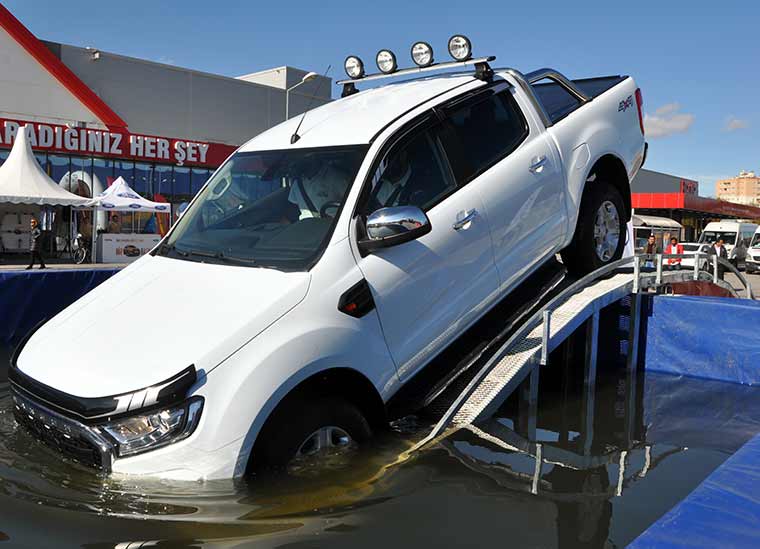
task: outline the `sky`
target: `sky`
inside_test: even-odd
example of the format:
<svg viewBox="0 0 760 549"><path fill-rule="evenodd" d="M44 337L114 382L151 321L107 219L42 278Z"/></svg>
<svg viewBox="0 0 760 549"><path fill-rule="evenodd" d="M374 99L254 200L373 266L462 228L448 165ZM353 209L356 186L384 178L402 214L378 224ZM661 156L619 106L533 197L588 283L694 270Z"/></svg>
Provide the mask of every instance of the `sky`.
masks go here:
<svg viewBox="0 0 760 549"><path fill-rule="evenodd" d="M495 66L510 66L525 72L549 66L573 78L615 74L631 74L643 92L649 148L647 168L700 181L700 195L714 195L714 181L747 170L760 170L760 1L699 3L670 0L623 2L588 0L582 2L510 1L378 0L372 2L316 1L136 0L125 2L78 0L1 0L38 38L122 54L228 76L236 76L285 64L322 73L331 64L330 76L335 80L344 76L343 61L348 54L359 55L373 72L376 50L388 47L396 53L400 67L411 66L410 44L421 39L432 44L437 61L447 60L446 43L449 36L460 32L471 38L475 55L497 55ZM341 91L334 85L333 97Z"/></svg>

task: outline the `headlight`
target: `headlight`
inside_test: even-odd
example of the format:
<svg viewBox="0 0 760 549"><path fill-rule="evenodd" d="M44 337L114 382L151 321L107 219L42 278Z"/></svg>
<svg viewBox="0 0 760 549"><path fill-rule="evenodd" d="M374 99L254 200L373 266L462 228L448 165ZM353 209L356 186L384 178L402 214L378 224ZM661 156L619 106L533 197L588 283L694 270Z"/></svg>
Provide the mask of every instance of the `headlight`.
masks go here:
<svg viewBox="0 0 760 549"><path fill-rule="evenodd" d="M176 406L155 410L138 415L116 420L100 427L115 441L119 458L133 455L168 445L184 439L191 435L199 422L203 405L203 397L194 397Z"/></svg>
<svg viewBox="0 0 760 549"><path fill-rule="evenodd" d="M363 63L359 57L355 56L348 56L344 63L344 67L345 71L349 78L356 79L360 78L364 76L364 68Z"/></svg>
<svg viewBox="0 0 760 549"><path fill-rule="evenodd" d="M453 35L448 42L448 50L451 56L457 61L465 61L471 57L472 53L472 48L470 40L465 35Z"/></svg>
<svg viewBox="0 0 760 549"><path fill-rule="evenodd" d="M415 64L421 67L426 67L432 64L434 60L432 47L427 42L416 42L411 49L411 55Z"/></svg>
<svg viewBox="0 0 760 549"><path fill-rule="evenodd" d="M394 72L397 68L397 63L395 55L392 51L385 49L378 51L376 58L376 64L378 68L382 73L389 74Z"/></svg>

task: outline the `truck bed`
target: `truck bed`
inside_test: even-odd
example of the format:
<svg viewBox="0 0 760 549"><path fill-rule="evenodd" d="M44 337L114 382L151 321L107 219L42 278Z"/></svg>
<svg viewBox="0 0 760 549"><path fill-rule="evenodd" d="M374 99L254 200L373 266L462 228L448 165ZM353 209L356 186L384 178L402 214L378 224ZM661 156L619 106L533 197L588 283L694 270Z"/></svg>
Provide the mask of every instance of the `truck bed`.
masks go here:
<svg viewBox="0 0 760 549"><path fill-rule="evenodd" d="M532 84L534 92L546 111L551 121L555 123L562 119L579 106L578 100L570 94L559 84L553 81ZM602 94L628 78L628 76L616 75L572 80L573 84L592 99Z"/></svg>

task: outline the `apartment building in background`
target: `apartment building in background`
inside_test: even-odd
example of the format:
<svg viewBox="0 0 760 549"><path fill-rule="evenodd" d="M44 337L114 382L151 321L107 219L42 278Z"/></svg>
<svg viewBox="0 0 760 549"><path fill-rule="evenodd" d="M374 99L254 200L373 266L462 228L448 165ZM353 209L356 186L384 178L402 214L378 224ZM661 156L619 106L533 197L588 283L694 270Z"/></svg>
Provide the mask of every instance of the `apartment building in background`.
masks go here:
<svg viewBox="0 0 760 549"><path fill-rule="evenodd" d="M756 175L754 171L746 171L742 170L738 176L722 180L716 181L716 195L718 199L736 203L756 206L760 204L760 176Z"/></svg>

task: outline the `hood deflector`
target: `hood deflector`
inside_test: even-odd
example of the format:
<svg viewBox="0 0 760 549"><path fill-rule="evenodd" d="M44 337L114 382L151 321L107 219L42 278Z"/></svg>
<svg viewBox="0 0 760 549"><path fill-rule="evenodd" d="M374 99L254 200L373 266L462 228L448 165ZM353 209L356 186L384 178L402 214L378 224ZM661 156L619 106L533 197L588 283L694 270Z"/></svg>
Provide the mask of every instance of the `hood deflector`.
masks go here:
<svg viewBox="0 0 760 549"><path fill-rule="evenodd" d="M44 404L65 415L89 422L107 421L120 416L132 414L137 411L173 404L182 401L187 395L188 391L197 381L198 376L194 365L189 366L177 374L164 381L136 391L110 396L90 398L80 397L63 392L42 383L23 373L17 366L17 358L26 343L37 329L45 322L43 321L34 328L21 342L12 355L8 378L14 389Z"/></svg>

